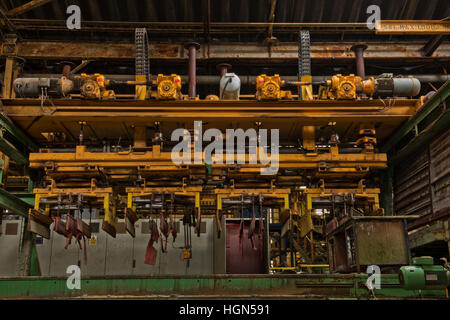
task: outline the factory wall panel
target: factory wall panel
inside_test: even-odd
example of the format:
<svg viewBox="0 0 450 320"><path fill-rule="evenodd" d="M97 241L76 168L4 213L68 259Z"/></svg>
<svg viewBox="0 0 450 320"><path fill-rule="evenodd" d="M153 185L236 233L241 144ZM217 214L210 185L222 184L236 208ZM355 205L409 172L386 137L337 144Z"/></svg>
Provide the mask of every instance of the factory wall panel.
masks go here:
<svg viewBox="0 0 450 320"><path fill-rule="evenodd" d="M79 247L77 242L73 237L70 245L65 249L67 238L62 235L55 233L57 232L51 231L51 237L52 241L50 242L51 248L50 264L49 273L52 276L67 276L66 272L69 265L80 265L82 256L82 251ZM53 228L53 225L50 227ZM41 260L41 257L38 258Z"/></svg>
<svg viewBox="0 0 450 320"><path fill-rule="evenodd" d="M444 212L449 209L450 205L450 129L449 129L441 135L430 144L430 181L432 185L433 197L433 213L439 213Z"/></svg>
<svg viewBox="0 0 450 320"><path fill-rule="evenodd" d="M40 236L36 235L36 249L40 272L42 276L47 276L51 275L50 270L52 250L53 240L55 237L60 236L52 231L51 234L50 239L46 239ZM53 223L49 228L53 229Z"/></svg>
<svg viewBox="0 0 450 320"><path fill-rule="evenodd" d="M191 230L192 256L187 264L187 260L183 259L183 251L180 249L176 249L171 247L166 256L162 256L160 264L161 274L213 274L213 244L214 230L213 219L202 219L202 223L206 224L199 236L199 238L192 227ZM180 232L174 245L176 247L184 246L184 228L182 223L180 223ZM178 261L178 264L173 264L171 260Z"/></svg>
<svg viewBox="0 0 450 320"><path fill-rule="evenodd" d="M150 236L148 225L148 219L140 219L135 223L136 235L134 245L133 255L134 263L133 274L142 275L155 275L159 274L159 260L161 255L160 250L160 243L154 244L154 246L158 251L156 260L156 264L153 266L145 264L144 262L146 250ZM158 227L159 229L159 221L157 221Z"/></svg>
<svg viewBox="0 0 450 320"><path fill-rule="evenodd" d="M169 235L167 243L167 251L162 253L161 244L160 242L157 246L159 259L158 263L159 267L159 274L163 275L172 274L188 274L189 270L193 268L192 264L193 262L191 259L188 266L187 261L183 257L183 250L178 248L184 246L184 229L181 222L180 228L181 228L180 232L177 236L174 243L172 235ZM165 239L163 235L163 244L165 247ZM192 240L194 240L194 235L192 234ZM194 241L191 242L195 248ZM191 230L193 234L193 227Z"/></svg>
<svg viewBox="0 0 450 320"><path fill-rule="evenodd" d="M13 276L17 275L17 266L19 255L21 234L22 232L23 224L22 220L3 220L2 224L0 224L1 228L0 237L0 276Z"/></svg>
<svg viewBox="0 0 450 320"><path fill-rule="evenodd" d="M226 274L226 237L225 220L225 216L222 216L222 222L221 220L222 228L221 237L219 238L217 237L216 228L216 220L214 220L213 228L214 228L213 242L214 248L214 274Z"/></svg>
<svg viewBox="0 0 450 320"><path fill-rule="evenodd" d="M116 238L114 238L108 235L106 237L106 260L105 275L121 275L132 274L133 268L133 251L134 239L126 232L123 219L119 219L116 227L117 231Z"/></svg>
<svg viewBox="0 0 450 320"><path fill-rule="evenodd" d="M446 212L450 206L450 161L448 156L450 152L450 129L435 138L432 142L416 152L414 157L407 162L403 162L394 168L394 203L396 215L403 215L438 216Z"/></svg>
<svg viewBox="0 0 450 320"><path fill-rule="evenodd" d="M162 252L161 245L161 241L153 245L157 250L157 258L155 266L152 266L144 264L145 254L150 235L147 230L148 228L148 220L139 220L138 224L140 230L136 229L136 238L134 250L135 267L132 273L142 275L164 275L177 274L181 275L186 274L209 274L213 273L213 219L201 219L205 226L205 233L201 233L199 238L194 232L194 228L191 226L192 246L192 259L188 260L183 259L183 251L180 247L184 247L184 228L180 218L174 220L179 226L179 230L175 242L170 234L167 243L167 252ZM159 229L159 219L157 219L157 224ZM165 239L163 235L163 242L165 247Z"/></svg>
<svg viewBox="0 0 450 320"><path fill-rule="evenodd" d="M94 276L99 275L104 275L106 266L105 262L107 237L111 237L101 229L102 219L91 219L91 239L86 239L87 251L87 263L84 262L83 256L83 252L80 252L81 268L81 274L84 275ZM82 219L87 223L89 224L89 219Z"/></svg>
<svg viewBox="0 0 450 320"><path fill-rule="evenodd" d="M77 242L72 239L72 244L65 250L66 238L52 231L50 240L41 238L36 245L39 263L42 275L59 276L65 276L67 267L71 265L81 265L81 276L110 275L125 275L129 274L142 275L203 274L224 273L224 270L214 271L214 259L223 262L223 270L225 261L225 236L221 239L223 248L214 249L215 225L214 219L208 218L202 219L203 227L199 238L191 226L192 259L188 260L183 259L184 233L184 228L180 218L175 221L178 225L178 232L175 243L171 234L167 242L167 252L162 252L160 240L153 245L157 250L157 257L155 266L144 264L146 249L150 237L147 219L141 219L136 222L136 236L134 240L124 229L123 220L118 220L117 236L113 238L101 229L102 219L91 219L91 225L99 224L93 230L99 232L92 232L92 236L96 236L94 241L86 239L87 247L87 263L84 263L83 250L79 248ZM88 224L90 219L84 219ZM159 218L157 222L159 229ZM214 258L215 254L220 256ZM165 246L165 237L163 241Z"/></svg>

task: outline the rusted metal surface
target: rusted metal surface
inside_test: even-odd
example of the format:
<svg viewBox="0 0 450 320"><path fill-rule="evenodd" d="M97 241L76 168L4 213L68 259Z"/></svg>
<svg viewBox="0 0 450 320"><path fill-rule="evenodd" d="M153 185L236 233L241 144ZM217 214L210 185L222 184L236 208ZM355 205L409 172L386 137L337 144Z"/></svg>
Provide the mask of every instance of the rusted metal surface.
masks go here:
<svg viewBox="0 0 450 320"><path fill-rule="evenodd" d="M128 276L82 277L81 282L81 290L73 290L66 288L67 277L0 277L0 299L71 298L132 298L177 299L183 298L194 299L224 299L224 297L254 299L319 299L340 298L369 299L373 298L366 285L367 274L318 274L310 275L306 274L290 275L219 275L163 276ZM445 299L445 290L406 290L401 288L397 274L381 274L381 290L376 291L376 299L416 299L431 298Z"/></svg>
<svg viewBox="0 0 450 320"><path fill-rule="evenodd" d="M450 149L450 130L447 130L439 136L431 143L415 154L414 158L402 163L394 168L395 175L394 184L394 197L395 213L403 215L412 214L416 214L421 216L421 218L408 224L410 228L415 228L438 219L444 218L450 214L450 193L449 189L450 181L450 163L449 159Z"/></svg>
<svg viewBox="0 0 450 320"><path fill-rule="evenodd" d="M430 160L430 183L434 186L432 187L433 195L433 210L436 214L442 211L450 211L450 129L449 129L436 139L429 145L431 162Z"/></svg>
<svg viewBox="0 0 450 320"><path fill-rule="evenodd" d="M373 220L371 221L361 221L356 223L356 234L358 243L357 246L359 262L360 265L370 265L375 264L380 266L383 265L407 265L409 262L409 251L404 221L391 221L389 222Z"/></svg>
<svg viewBox="0 0 450 320"><path fill-rule="evenodd" d="M442 35L439 35L435 36L426 43L422 49L422 54L427 57L432 56L436 49L441 45L445 38L446 37Z"/></svg>
<svg viewBox="0 0 450 320"><path fill-rule="evenodd" d="M134 43L118 42L36 41L25 40L18 43L18 55L25 58L46 59L56 59L60 60L69 59L134 59ZM290 59L297 61L298 57L298 43L282 42L269 47L262 44L252 43L232 43L215 43L203 44L197 55L197 59L201 60L210 59L262 59L281 60ZM367 48L364 52L365 59L385 59L390 58L413 59L428 59L421 54L423 42L404 42L398 43L372 42L367 44ZM351 49L354 43L348 42L332 43L312 42L311 47L311 59L346 59L351 60L355 58L355 52ZM150 59L164 59L187 60L187 55L182 44L152 42L149 45ZM444 43L433 53L433 58L444 59L450 59L450 43Z"/></svg>
<svg viewBox="0 0 450 320"><path fill-rule="evenodd" d="M149 46L149 57L152 58L181 58L185 56L183 53L183 49L180 45L176 44L164 43L150 43Z"/></svg>
<svg viewBox="0 0 450 320"><path fill-rule="evenodd" d="M450 220L443 220L441 221L436 221L420 229L409 232L409 240L411 249L419 248L420 247L431 244L438 241L450 242L450 230L449 228Z"/></svg>
<svg viewBox="0 0 450 320"><path fill-rule="evenodd" d="M116 59L125 58L134 59L134 44L128 43L93 43L85 42L81 43L73 42L68 43L60 41L43 42L35 41L27 41L18 43L18 55L25 58L49 59L73 59L77 58L84 59L90 58L97 59L107 59L105 58Z"/></svg>
<svg viewBox="0 0 450 320"><path fill-rule="evenodd" d="M327 235L330 269L331 272L363 272L370 265L376 265L383 267L401 266L409 263L409 245L407 241L406 222L405 216L392 217L382 216L378 217L372 216L367 216L363 217L350 217Z"/></svg>
<svg viewBox="0 0 450 320"><path fill-rule="evenodd" d="M314 22L307 23L283 22L212 22L206 25L203 23L189 23L177 22L178 26L183 28L174 28L175 24L168 22L151 23L139 22L120 22L112 20L110 21L85 21L83 31L123 32L127 32L131 30L138 24L142 27L152 28L150 32L158 30L161 32L182 33L188 31L192 32L197 31L202 33L221 34L229 34L234 32L249 33L256 33L268 28L268 35L271 36L276 31L277 33L292 32L292 29L305 28L324 28L336 32L338 28L342 31L356 27L358 32L365 33L372 33L384 35L406 35L410 34L417 35L432 35L441 34L446 35L450 33L450 21L428 20L423 21L411 20L402 20L392 21L380 20L380 26L374 30L367 29L367 24L363 22L357 23L333 22L322 23ZM26 30L32 28L40 30L69 31L63 27L66 20L41 20L19 19L11 19L11 22L15 24L18 30ZM160 28L154 29L156 25Z"/></svg>
<svg viewBox="0 0 450 320"><path fill-rule="evenodd" d="M190 42L185 45L185 47L188 51L188 55L189 61L188 66L189 82L188 87L189 85L189 98L191 99L195 99L197 95L196 92L196 55L197 51L200 47L200 44L194 42Z"/></svg>
<svg viewBox="0 0 450 320"><path fill-rule="evenodd" d="M394 210L396 215L405 215L410 214L425 215L431 213L431 203L429 189L428 157L425 148L415 155L415 157L408 162L404 162L399 166L394 169L395 174L394 183Z"/></svg>

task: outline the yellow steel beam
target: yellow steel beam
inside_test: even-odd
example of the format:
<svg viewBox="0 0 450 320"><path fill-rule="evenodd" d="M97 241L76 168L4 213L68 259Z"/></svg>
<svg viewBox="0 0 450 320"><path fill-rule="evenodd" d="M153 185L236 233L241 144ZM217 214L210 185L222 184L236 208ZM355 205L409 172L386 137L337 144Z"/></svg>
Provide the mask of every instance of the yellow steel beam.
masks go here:
<svg viewBox="0 0 450 320"><path fill-rule="evenodd" d="M39 141L46 140L41 132L63 132L69 139L75 139L79 131L78 121L82 119L92 126L98 133L116 139L124 135L124 130L134 126L144 126L160 120L162 124L161 129L166 133L181 127L192 128L194 120L209 122L222 131L239 122L239 128L253 128L255 121L261 121L265 129L283 129L289 126L290 130L280 130L280 140L298 141L299 133L291 129L303 126L323 126L331 121L336 122L335 129L340 136L348 131L349 126L354 126L358 123L381 123L376 135L380 142L385 139L400 125L419 110L422 105L422 99L408 99L353 101L286 101L260 102L251 100L229 101L161 101L157 100L131 101L52 100L53 105L46 104L43 112L40 99L20 99L8 100L2 99L3 109L17 126L27 131L29 135ZM39 117L39 121L35 121L30 127L33 117Z"/></svg>
<svg viewBox="0 0 450 320"><path fill-rule="evenodd" d="M380 192L379 188L358 189L352 188L332 188L328 189L312 188L308 188L303 190L304 193L312 196L313 197L328 197L334 195L343 195L351 193L356 194L354 195L364 197L371 196L377 196Z"/></svg>
<svg viewBox="0 0 450 320"><path fill-rule="evenodd" d="M172 152L161 152L155 156L152 151L148 151L140 153L132 153L131 151L114 153L92 152L86 151L86 146L76 146L76 152L70 153L54 153L50 152L30 153L30 168L38 168L47 167L49 171L55 172L77 170L88 171L86 165L94 170L97 168L139 168L143 169L155 165L161 169L165 167L175 169L185 170L185 168L175 165L172 161ZM279 154L279 168L285 169L318 168L318 163L331 164L340 168L354 168L355 166L366 167L385 168L387 159L386 154L367 153L349 154L341 154L334 152L310 155L300 154ZM244 154L245 164L240 165L241 167L254 168L262 168L267 167L270 165L254 164L249 164L250 154ZM222 164L213 164L213 167L220 168L227 168L234 166L226 163L227 154L223 154ZM188 167L203 167L205 163L194 164L194 157L191 153L191 164L187 164ZM233 162L237 164L238 154L233 154Z"/></svg>
<svg viewBox="0 0 450 320"><path fill-rule="evenodd" d="M432 20L380 20L379 24L376 28L376 34L401 35L450 35L450 21Z"/></svg>
<svg viewBox="0 0 450 320"><path fill-rule="evenodd" d="M310 268L316 267L320 268L329 267L329 265L327 264L299 264L298 267L312 267Z"/></svg>
<svg viewBox="0 0 450 320"><path fill-rule="evenodd" d="M90 187L82 187L78 186L74 187L64 188L57 187L53 179L50 186L46 188L36 188L32 190L35 195L35 209L38 210L40 206L40 200L47 198L55 198L61 195L68 195L70 194L75 195L80 194L84 197L94 198L98 198L98 202L105 202L102 200L108 197L109 202L109 196L113 194L113 187L99 188L95 186L95 180L91 181Z"/></svg>
<svg viewBox="0 0 450 320"><path fill-rule="evenodd" d="M12 92L12 85L14 69L14 65L15 61L14 58L8 57L6 59L5 71L4 78L3 97L6 98L11 98Z"/></svg>
<svg viewBox="0 0 450 320"><path fill-rule="evenodd" d="M269 198L274 198L285 199L286 195L290 194L291 190L286 188L282 189L281 188L267 189L238 189L231 188L227 189L215 189L214 191L216 195L220 196L221 199L240 196L243 195L257 195L261 194L264 197Z"/></svg>
<svg viewBox="0 0 450 320"><path fill-rule="evenodd" d="M187 187L153 187L155 188L147 187L127 187L126 190L129 196L133 197L142 196L148 196L152 194L152 193L156 193L160 194L164 192L164 193L168 194L172 193L175 195L186 196L190 196L195 197L198 193L202 191L202 187L198 186L191 186Z"/></svg>

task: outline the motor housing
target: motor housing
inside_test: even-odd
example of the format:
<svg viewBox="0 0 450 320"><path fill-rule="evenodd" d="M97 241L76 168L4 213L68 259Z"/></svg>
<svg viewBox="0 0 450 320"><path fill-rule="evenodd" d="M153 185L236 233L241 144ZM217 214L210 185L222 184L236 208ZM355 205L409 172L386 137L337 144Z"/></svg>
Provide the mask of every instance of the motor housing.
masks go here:
<svg viewBox="0 0 450 320"><path fill-rule="evenodd" d="M239 100L240 90L241 86L241 82L238 76L234 73L226 73L221 77L220 82L220 99L231 100Z"/></svg>
<svg viewBox="0 0 450 320"><path fill-rule="evenodd" d="M63 76L60 78L18 78L13 82L14 91L17 97L24 98L35 98L44 95L52 97L61 97L65 96L70 93L74 89L74 85L73 81Z"/></svg>
<svg viewBox="0 0 450 320"><path fill-rule="evenodd" d="M433 265L433 257L423 256L425 257L414 257L411 266L404 266L399 269L399 280L402 287L407 290L441 289L444 289L450 286L450 271L443 266L437 265Z"/></svg>

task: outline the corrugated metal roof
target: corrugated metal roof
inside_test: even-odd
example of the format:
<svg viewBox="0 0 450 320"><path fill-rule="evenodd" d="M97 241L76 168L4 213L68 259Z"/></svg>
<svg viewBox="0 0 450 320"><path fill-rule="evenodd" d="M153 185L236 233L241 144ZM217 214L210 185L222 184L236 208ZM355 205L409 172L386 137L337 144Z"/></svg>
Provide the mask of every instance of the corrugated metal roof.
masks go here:
<svg viewBox="0 0 450 320"><path fill-rule="evenodd" d="M11 21L16 24L21 35L27 39L82 40L132 41L133 37L133 28L140 26L139 23L145 23L153 41L171 41L178 42L191 40L202 41L206 38L215 41L253 41L262 42L268 35L268 26L257 27L235 26L215 28L208 27L208 23L265 23L270 22L271 0L163 0L55 0L17 16L11 17ZM350 23L365 23L368 16L367 7L374 4L381 6L381 19L405 20L409 19L424 20L438 20L446 18L450 13L450 7L447 0L316 0L277 0L276 5L274 22L279 23L343 22ZM373 39L387 39L370 33L368 29L347 30L339 29L325 31L316 29L313 41L340 41L345 32L345 39L353 41L369 41ZM67 7L73 4L80 5L82 17L82 29L75 34L65 27L66 13ZM281 41L296 41L296 33L294 29L275 26L272 34ZM2 0L6 12L31 0ZM427 39L427 36L416 36L408 39ZM166 24L163 26L155 26L150 23ZM111 22L111 24L97 23L101 21ZM394 41L402 37L390 37ZM110 29L115 22L115 30ZM210 2L208 15L208 1Z"/></svg>
<svg viewBox="0 0 450 320"><path fill-rule="evenodd" d="M278 0L275 11L275 22L364 22L367 16L366 11L367 7L374 4L380 6L382 19L389 19L404 20L408 19L427 20L437 20L445 18L449 15L450 6L448 0L325 0ZM206 1L172 0L54 0L49 3L18 16L19 18L40 19L65 19L67 6L73 4L79 5L82 11L83 19L90 21L131 21L154 22L202 22L204 17L202 5ZM271 0L210 0L211 15L210 20L216 22L268 22ZM9 10L29 2L31 0L2 0Z"/></svg>

